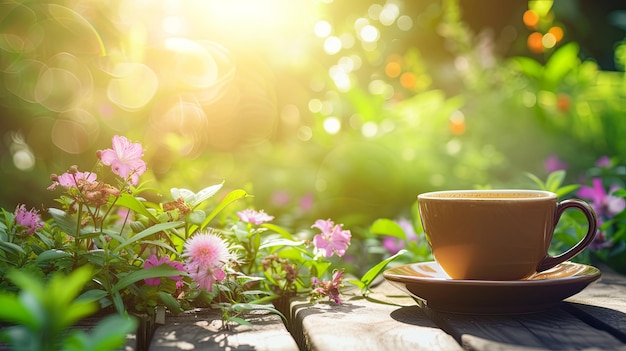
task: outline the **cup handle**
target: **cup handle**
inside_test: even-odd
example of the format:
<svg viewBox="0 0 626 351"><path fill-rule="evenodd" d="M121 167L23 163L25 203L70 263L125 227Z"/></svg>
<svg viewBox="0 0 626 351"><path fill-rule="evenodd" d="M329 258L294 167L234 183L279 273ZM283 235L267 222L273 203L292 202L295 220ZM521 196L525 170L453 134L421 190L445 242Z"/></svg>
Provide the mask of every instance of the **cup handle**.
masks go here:
<svg viewBox="0 0 626 351"><path fill-rule="evenodd" d="M538 266L537 271L538 272L544 271L572 258L581 252L592 242L595 237L597 229L597 217L595 212L591 206L584 201L577 199L568 199L557 204L557 208L554 225L555 227L566 209L575 208L579 210L585 215L588 222L588 229L583 239L567 251L557 256L553 256L547 255Z"/></svg>

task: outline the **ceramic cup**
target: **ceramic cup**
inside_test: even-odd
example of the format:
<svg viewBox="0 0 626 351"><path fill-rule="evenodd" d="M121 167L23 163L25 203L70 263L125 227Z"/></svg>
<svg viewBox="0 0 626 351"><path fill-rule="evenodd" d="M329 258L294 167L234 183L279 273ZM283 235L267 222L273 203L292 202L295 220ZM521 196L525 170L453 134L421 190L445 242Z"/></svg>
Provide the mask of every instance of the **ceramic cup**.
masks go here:
<svg viewBox="0 0 626 351"><path fill-rule="evenodd" d="M436 261L451 279L490 280L517 280L526 278L537 272L544 271L572 258L584 250L594 238L597 227L597 220L595 212L586 202L576 199L571 199L558 202L556 194L544 191L526 190L455 190L424 193L418 196L419 211L425 233ZM550 256L548 252L555 226L566 209L577 209L585 215L588 222L587 234L577 244L567 251L557 256Z"/></svg>

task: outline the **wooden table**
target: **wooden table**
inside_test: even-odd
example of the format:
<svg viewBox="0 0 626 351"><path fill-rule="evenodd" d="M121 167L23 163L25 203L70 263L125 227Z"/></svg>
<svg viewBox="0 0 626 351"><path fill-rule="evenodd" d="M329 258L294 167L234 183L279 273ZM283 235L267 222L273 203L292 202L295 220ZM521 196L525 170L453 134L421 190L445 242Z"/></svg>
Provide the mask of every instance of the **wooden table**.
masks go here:
<svg viewBox="0 0 626 351"><path fill-rule="evenodd" d="M177 350L194 349L211 350L238 349L263 350L314 350L318 351L351 350L575 350L626 350L626 277L602 268L602 279L553 308L539 313L511 315L465 315L442 313L420 308L412 299L384 281L374 288L374 292L366 298L354 292L345 296L343 305L322 302L313 304L305 300L292 300L286 328L276 315L249 315L253 326L225 332L215 328L215 323L194 317L192 321L179 317L177 326L169 323L157 329L150 350ZM193 335L174 332L172 328L193 331Z"/></svg>
<svg viewBox="0 0 626 351"><path fill-rule="evenodd" d="M195 350L316 351L355 350L411 350L481 350L583 350L588 351L617 350L626 351L626 277L601 266L602 276L599 281L548 310L536 313L509 315L478 315L442 313L419 307L413 299L382 279L367 298L360 295L357 290L348 291L342 296L343 304L339 305L325 301L313 303L303 299L293 299L283 307L288 320L286 324L278 315L262 311L254 311L244 316L250 325L232 324L224 330L218 310L198 310L176 315L168 315L165 324L158 326L147 349L151 351ZM129 335L126 344L121 350L138 351L134 335ZM8 350L8 346L0 344L0 350Z"/></svg>
<svg viewBox="0 0 626 351"><path fill-rule="evenodd" d="M360 297L354 297L341 306L313 305L302 302L293 304L291 327L301 349L322 351L346 349L371 350L626 350L626 277L602 268L602 279L554 308L538 313L512 315L467 315L442 313L418 307L414 301L386 282L375 288L370 297L385 301L390 304L376 303Z"/></svg>

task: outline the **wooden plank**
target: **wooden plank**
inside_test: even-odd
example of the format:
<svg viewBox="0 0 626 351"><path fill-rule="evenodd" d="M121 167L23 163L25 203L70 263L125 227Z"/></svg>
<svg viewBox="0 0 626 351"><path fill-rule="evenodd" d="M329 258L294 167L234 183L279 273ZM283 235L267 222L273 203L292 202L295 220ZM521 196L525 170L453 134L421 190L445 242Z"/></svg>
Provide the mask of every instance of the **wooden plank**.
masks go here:
<svg viewBox="0 0 626 351"><path fill-rule="evenodd" d="M626 343L626 277L615 272L606 267L600 267L602 274L601 280L595 284L588 287L580 293L569 298L565 301L569 302L570 312L597 328L607 331L617 338Z"/></svg>
<svg viewBox="0 0 626 351"><path fill-rule="evenodd" d="M606 331L597 329L569 313L565 307L561 306L543 312L517 315L466 315L442 313L426 309L426 314L444 330L452 335L468 350L579 350L583 349L612 350L626 346L623 342Z"/></svg>
<svg viewBox="0 0 626 351"><path fill-rule="evenodd" d="M246 321L251 322L251 326L229 324L226 330L221 320L221 311L213 309L202 309L176 315L167 315L165 324L156 328L150 347L150 351L195 350L238 350L242 349L260 351L297 351L298 347L295 341L287 330L280 316L264 311L253 311L243 316Z"/></svg>
<svg viewBox="0 0 626 351"><path fill-rule="evenodd" d="M462 350L459 344L449 335L441 330L423 314L413 301L405 296L398 297L398 301L407 302L411 306L403 306L403 304L392 304L392 298L387 297L386 303L375 302L355 294L351 296L345 296L342 305L328 302L311 303L305 300L295 300L291 302L291 318L290 329L302 350L326 351L349 350ZM395 288L391 287L392 291L397 292Z"/></svg>

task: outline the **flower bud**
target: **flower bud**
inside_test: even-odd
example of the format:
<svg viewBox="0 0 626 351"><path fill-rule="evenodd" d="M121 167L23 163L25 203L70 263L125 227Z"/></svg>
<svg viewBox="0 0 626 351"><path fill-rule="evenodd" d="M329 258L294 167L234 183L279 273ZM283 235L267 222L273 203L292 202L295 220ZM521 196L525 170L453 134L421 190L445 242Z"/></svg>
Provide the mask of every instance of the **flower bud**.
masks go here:
<svg viewBox="0 0 626 351"><path fill-rule="evenodd" d="M133 232L138 233L146 229L146 227L142 222L138 221L133 221L128 224Z"/></svg>

